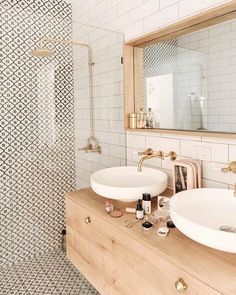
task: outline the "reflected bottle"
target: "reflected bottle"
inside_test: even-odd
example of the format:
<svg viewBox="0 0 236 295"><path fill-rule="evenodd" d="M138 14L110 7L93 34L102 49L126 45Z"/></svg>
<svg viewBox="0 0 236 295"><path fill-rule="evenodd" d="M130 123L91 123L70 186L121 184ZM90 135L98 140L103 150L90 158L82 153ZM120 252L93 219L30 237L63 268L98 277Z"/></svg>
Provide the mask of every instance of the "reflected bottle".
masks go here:
<svg viewBox="0 0 236 295"><path fill-rule="evenodd" d="M146 128L146 121L147 115L143 108L140 108L140 112L137 115L137 128L140 129Z"/></svg>
<svg viewBox="0 0 236 295"><path fill-rule="evenodd" d="M151 108L148 108L148 110L146 120L146 128L155 128L156 126L156 118L154 113Z"/></svg>

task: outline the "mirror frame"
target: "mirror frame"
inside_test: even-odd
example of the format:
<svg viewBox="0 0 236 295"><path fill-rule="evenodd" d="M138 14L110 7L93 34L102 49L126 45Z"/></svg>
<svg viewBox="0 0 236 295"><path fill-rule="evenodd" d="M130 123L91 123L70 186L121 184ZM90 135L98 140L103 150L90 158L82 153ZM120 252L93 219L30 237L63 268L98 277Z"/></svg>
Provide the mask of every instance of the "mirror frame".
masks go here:
<svg viewBox="0 0 236 295"><path fill-rule="evenodd" d="M131 131L150 132L193 135L196 136L206 136L221 137L236 138L236 133L208 131L181 130L173 129L163 129L159 128L153 129L129 129L129 113L137 112L142 106L143 97L142 88L135 85L140 85L140 79L142 79L142 69L143 65L142 60L142 48L145 46L160 42L196 31L231 19L236 18L236 0L234 0L222 5L221 5L176 22L170 25L166 26L147 34L143 35L138 38L129 41L124 44L123 60L124 66L124 96L125 100L124 104L125 116L125 130Z"/></svg>

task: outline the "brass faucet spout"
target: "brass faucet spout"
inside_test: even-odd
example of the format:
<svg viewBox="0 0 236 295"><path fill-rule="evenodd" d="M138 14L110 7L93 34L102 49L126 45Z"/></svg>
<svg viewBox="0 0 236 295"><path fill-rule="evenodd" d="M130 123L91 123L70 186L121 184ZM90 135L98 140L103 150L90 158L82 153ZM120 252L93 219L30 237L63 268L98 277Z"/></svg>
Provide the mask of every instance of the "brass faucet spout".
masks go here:
<svg viewBox="0 0 236 295"><path fill-rule="evenodd" d="M150 148L149 148L142 152L140 152L137 154L142 156L139 161L138 164L138 172L141 172L142 170L142 166L144 161L148 159L154 158L158 158L162 160L167 157L169 157L171 161L172 161L176 160L177 156L175 152L173 151L171 151L167 154L166 155L163 151L159 151L155 152Z"/></svg>
<svg viewBox="0 0 236 295"><path fill-rule="evenodd" d="M141 158L138 163L138 172L141 172L142 170L142 166L144 161L149 159L154 158L164 159L164 153L161 151L157 151L159 152L154 152L151 154L147 154L142 157Z"/></svg>

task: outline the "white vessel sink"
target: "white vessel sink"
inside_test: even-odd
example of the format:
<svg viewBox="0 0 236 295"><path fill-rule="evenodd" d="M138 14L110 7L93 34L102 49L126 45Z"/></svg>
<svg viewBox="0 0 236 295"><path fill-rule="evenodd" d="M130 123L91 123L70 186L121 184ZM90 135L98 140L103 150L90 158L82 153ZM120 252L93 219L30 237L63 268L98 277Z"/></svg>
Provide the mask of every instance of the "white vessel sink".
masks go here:
<svg viewBox="0 0 236 295"><path fill-rule="evenodd" d="M94 191L98 194L102 196L107 198L119 200L129 202L135 201L142 197L142 193L150 193L152 197L161 193L166 190L167 186L167 175L163 172L156 169L147 168L143 167L141 172L137 172L137 167L133 166L122 166L120 167L114 167L100 170L92 174L91 179L91 186Z"/></svg>
<svg viewBox="0 0 236 295"><path fill-rule="evenodd" d="M170 214L171 218L178 229L190 238L200 243L213 248L227 252L236 253L236 231L232 232L236 229L236 199L233 195L233 190L221 189L195 189L181 192L176 194L171 198L170 205ZM230 232L225 232L219 228L223 226L229 227Z"/></svg>

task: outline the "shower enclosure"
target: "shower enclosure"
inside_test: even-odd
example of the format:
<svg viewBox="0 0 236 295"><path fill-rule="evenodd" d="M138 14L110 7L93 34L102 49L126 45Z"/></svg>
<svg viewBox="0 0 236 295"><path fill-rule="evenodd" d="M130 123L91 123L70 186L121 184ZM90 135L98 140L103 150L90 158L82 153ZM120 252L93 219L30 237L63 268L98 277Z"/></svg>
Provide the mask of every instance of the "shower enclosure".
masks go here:
<svg viewBox="0 0 236 295"><path fill-rule="evenodd" d="M1 66L3 66L0 103L1 117L0 146L1 150L0 227L0 266L7 266L43 253L48 250L59 247L61 242L61 231L64 227L64 192L75 188L75 160L73 71L73 57L71 48L61 48L52 59L44 58L40 59L30 56L30 49L45 35L59 35L66 39L72 37L71 7L63 1L57 1L53 10L49 1L45 1L43 7L39 2L35 3L26 1L4 1L0 3L1 11L1 35L2 51Z"/></svg>
<svg viewBox="0 0 236 295"><path fill-rule="evenodd" d="M123 78L120 60L122 55L123 35L118 33L74 23L72 23L71 6L62 0L54 1L54 10L51 1L33 2L12 0L0 3L1 19L1 33L2 57L0 64L3 68L1 89L0 106L1 111L0 126L1 179L0 186L0 267L6 267L61 246L61 231L65 228L64 211L64 192L80 187L89 186L89 179L92 172L104 167L118 166L126 163L125 136L123 129ZM93 53L93 104L89 104L90 98L88 52L87 48L59 42L48 42L44 45L55 53L45 56L31 56L30 51L37 46L42 38L54 38L64 40L76 40L90 45ZM102 148L102 153L89 153L79 149L86 146L91 133L91 119L93 123L93 134L98 140ZM93 112L91 118L91 107Z"/></svg>

